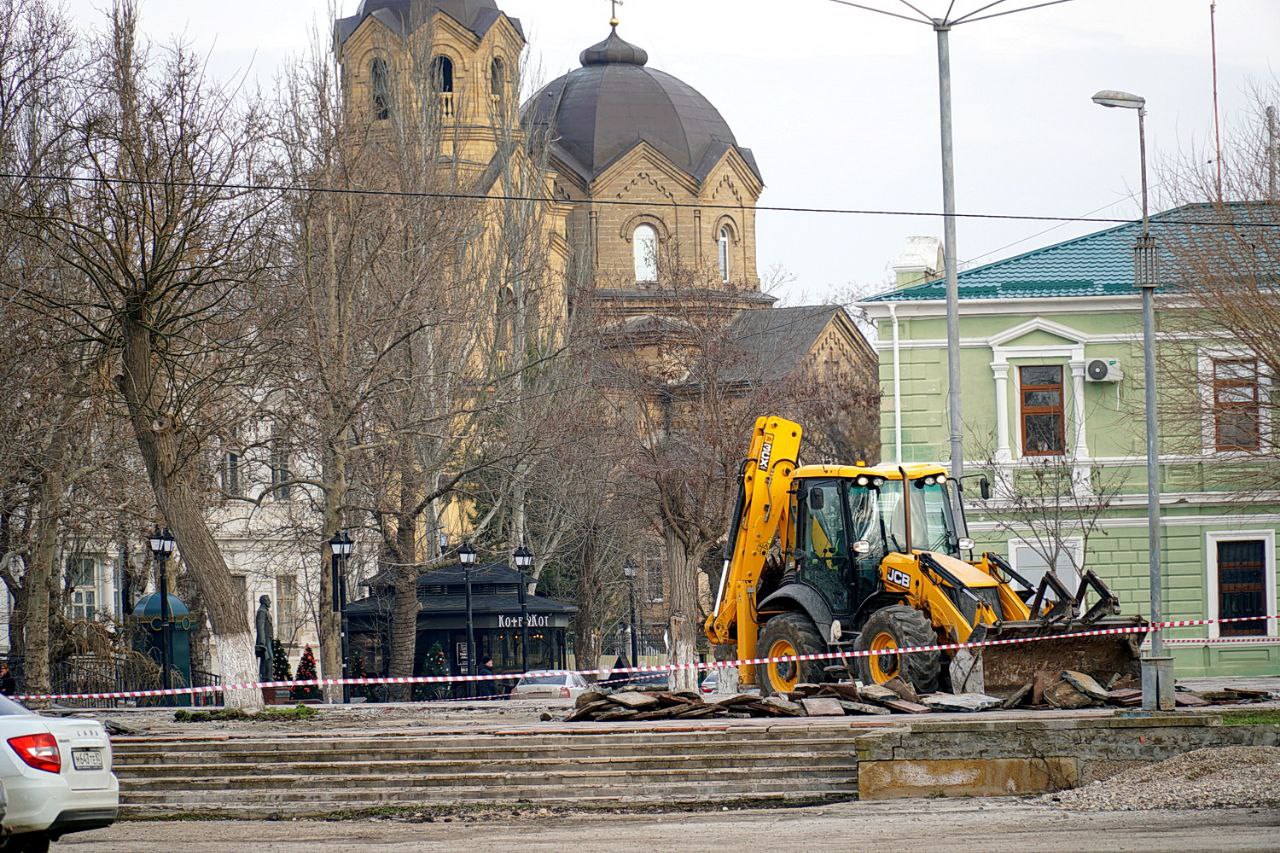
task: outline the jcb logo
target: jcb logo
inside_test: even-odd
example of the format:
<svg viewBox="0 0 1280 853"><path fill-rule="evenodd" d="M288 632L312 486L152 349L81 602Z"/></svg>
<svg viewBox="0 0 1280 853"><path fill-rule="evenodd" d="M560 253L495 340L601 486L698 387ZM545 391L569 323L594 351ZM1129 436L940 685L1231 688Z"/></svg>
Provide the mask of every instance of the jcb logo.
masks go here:
<svg viewBox="0 0 1280 853"><path fill-rule="evenodd" d="M901 570L893 569L888 572L887 577L887 583L908 589L910 588L911 580L909 575Z"/></svg>

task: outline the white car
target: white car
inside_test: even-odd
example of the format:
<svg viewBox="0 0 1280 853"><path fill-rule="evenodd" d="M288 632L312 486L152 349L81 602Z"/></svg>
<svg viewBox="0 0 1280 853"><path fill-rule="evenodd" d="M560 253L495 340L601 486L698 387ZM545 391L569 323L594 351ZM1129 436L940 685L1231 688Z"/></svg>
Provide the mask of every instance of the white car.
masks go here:
<svg viewBox="0 0 1280 853"><path fill-rule="evenodd" d="M589 685L581 676L573 673L530 673L520 678L510 695L511 699L553 698L574 699L587 690Z"/></svg>
<svg viewBox="0 0 1280 853"><path fill-rule="evenodd" d="M10 699L0 696L0 777L7 800L3 817L4 838L0 842L0 851L47 851L49 843L69 833L107 827L116 821L119 807L119 784L112 771L112 753L109 738L101 722L75 718L62 719L37 715Z"/></svg>

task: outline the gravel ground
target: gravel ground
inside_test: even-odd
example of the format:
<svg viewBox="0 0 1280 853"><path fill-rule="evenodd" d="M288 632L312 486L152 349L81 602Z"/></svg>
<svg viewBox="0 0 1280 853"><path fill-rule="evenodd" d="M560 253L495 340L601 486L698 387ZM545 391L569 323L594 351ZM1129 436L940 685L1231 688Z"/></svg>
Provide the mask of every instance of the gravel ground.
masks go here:
<svg viewBox="0 0 1280 853"><path fill-rule="evenodd" d="M319 851L402 851L559 853L576 849L604 853L764 850L849 851L907 850L916 853L1030 853L1087 850L1092 852L1174 850L1180 853L1277 850L1280 811L1233 809L1212 812L1184 811L1089 813L1070 812L1027 801L978 799L852 803L812 808L639 815L588 814L506 818L483 823L437 822L416 824L389 821L120 823L110 829L69 836L51 849L56 853L221 853L238 848L263 853L315 853Z"/></svg>
<svg viewBox="0 0 1280 853"><path fill-rule="evenodd" d="M1073 790L1043 797L1042 802L1055 803L1066 809L1081 811L1143 811L1159 809L1280 808L1280 747L1229 747L1225 748L1195 750L1160 763L1124 771L1108 779Z"/></svg>

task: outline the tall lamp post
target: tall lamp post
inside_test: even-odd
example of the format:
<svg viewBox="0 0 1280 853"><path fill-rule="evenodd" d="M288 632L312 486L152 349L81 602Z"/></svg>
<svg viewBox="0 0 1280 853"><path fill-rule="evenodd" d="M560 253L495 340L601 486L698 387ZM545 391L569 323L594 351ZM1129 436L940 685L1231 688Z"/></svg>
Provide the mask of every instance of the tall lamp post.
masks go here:
<svg viewBox="0 0 1280 853"><path fill-rule="evenodd" d="M528 585L527 572L533 566L534 556L523 544L513 554L513 559L520 576L518 591L518 597L521 614L521 674L527 674L529 670L528 659L529 633L529 616L527 596L527 589Z"/></svg>
<svg viewBox="0 0 1280 853"><path fill-rule="evenodd" d="M348 635L346 614L347 590L345 564L354 551L354 543L346 531L339 530L328 542L331 553L331 573L332 611L339 616L340 631L341 675L343 680L342 691L342 700L344 704L349 703L349 686L346 681L348 675L349 657Z"/></svg>
<svg viewBox="0 0 1280 853"><path fill-rule="evenodd" d="M171 690L171 616L168 598L167 561L175 549L175 540L167 527L162 529L157 525L149 539L149 544L158 566L158 584L160 600L162 688L166 691ZM166 693L165 704L172 705L172 696Z"/></svg>
<svg viewBox="0 0 1280 853"><path fill-rule="evenodd" d="M469 542L464 542L458 549L457 554L464 571L464 581L467 639L467 674L473 677L476 673L474 622L472 600L471 568L476 563L477 553ZM470 698L475 695L475 681L468 681L467 694Z"/></svg>
<svg viewBox="0 0 1280 853"><path fill-rule="evenodd" d="M1134 250L1135 286L1141 289L1142 297L1148 499L1150 619L1157 624L1162 616L1160 477L1156 391L1156 369L1154 295L1158 282L1157 257L1158 248L1149 228L1149 201L1145 131L1146 103L1143 97L1119 91L1103 90L1093 96L1093 102L1105 107L1136 110L1138 118L1142 198L1142 229ZM1173 658L1165 654L1162 631L1157 627L1151 631L1151 649L1142 662L1143 709L1148 710L1171 710L1174 706Z"/></svg>
<svg viewBox="0 0 1280 853"><path fill-rule="evenodd" d="M628 583L629 593L629 610L630 622L629 626L631 654L631 665L634 667L639 665L638 658L639 640L637 628L637 609L635 591L635 583L639 570L629 558L624 564L623 571Z"/></svg>

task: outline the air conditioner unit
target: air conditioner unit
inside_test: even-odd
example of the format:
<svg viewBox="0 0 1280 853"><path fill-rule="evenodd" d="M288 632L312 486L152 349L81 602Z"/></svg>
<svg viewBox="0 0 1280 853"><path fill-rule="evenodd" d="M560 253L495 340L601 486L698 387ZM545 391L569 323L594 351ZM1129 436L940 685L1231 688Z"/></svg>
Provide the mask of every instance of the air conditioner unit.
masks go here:
<svg viewBox="0 0 1280 853"><path fill-rule="evenodd" d="M1110 383L1120 382L1124 377L1118 359L1094 359L1089 362L1086 371L1086 377L1089 382Z"/></svg>

